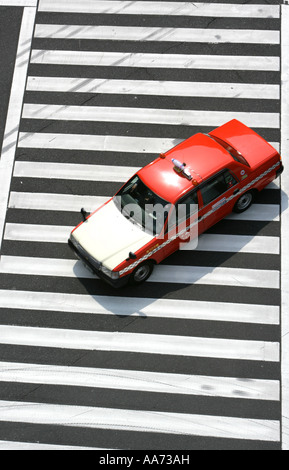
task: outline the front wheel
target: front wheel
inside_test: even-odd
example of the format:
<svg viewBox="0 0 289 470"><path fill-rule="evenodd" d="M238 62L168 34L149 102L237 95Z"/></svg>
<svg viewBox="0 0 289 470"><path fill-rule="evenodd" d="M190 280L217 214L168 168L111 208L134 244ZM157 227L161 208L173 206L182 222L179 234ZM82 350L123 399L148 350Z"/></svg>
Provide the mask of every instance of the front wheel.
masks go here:
<svg viewBox="0 0 289 470"><path fill-rule="evenodd" d="M241 213L247 210L251 205L253 203L254 195L252 191L247 191L249 192L244 193L237 201L233 209L233 211L237 213Z"/></svg>
<svg viewBox="0 0 289 470"><path fill-rule="evenodd" d="M153 263L150 261L146 261L135 268L130 277L130 283L136 285L140 284L146 281L150 276L153 270Z"/></svg>

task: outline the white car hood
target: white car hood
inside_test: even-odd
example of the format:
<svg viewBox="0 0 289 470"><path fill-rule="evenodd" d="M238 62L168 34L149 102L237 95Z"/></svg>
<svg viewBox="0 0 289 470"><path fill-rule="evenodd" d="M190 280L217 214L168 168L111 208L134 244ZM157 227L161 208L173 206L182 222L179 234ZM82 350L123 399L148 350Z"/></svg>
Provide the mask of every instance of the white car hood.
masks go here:
<svg viewBox="0 0 289 470"><path fill-rule="evenodd" d="M103 263L104 266L111 270L115 268L129 256L129 252L135 252L154 239L154 236L144 232L139 226L134 224L124 217L118 209L113 201L112 199L102 207L77 228L73 231L73 235L76 241L95 259Z"/></svg>

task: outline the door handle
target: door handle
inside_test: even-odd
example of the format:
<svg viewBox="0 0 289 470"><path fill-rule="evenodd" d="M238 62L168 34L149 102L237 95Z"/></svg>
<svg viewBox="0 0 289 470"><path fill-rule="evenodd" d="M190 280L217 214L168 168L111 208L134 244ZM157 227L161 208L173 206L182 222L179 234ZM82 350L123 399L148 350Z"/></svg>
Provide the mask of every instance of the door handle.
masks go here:
<svg viewBox="0 0 289 470"><path fill-rule="evenodd" d="M237 194L240 190L239 189L235 189L233 193L233 195Z"/></svg>

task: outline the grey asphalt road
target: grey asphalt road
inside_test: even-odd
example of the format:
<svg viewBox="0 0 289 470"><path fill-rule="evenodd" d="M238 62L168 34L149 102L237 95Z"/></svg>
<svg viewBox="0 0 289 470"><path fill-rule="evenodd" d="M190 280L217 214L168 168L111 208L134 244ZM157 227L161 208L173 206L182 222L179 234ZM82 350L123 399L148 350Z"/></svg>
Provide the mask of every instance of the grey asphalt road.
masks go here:
<svg viewBox="0 0 289 470"><path fill-rule="evenodd" d="M2 143L10 94L11 85L13 74L18 41L23 9L18 7L10 7L0 6L0 138L1 146L2 148Z"/></svg>

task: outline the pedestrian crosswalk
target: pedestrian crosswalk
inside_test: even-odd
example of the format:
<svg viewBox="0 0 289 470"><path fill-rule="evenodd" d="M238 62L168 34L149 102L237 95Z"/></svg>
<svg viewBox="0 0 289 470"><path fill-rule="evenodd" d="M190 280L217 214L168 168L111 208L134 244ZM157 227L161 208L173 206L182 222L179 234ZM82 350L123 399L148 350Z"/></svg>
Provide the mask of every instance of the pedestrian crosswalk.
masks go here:
<svg viewBox="0 0 289 470"><path fill-rule="evenodd" d="M279 151L280 147L280 8L276 3L251 4L216 2L39 0L1 252L0 271L0 385L0 448L80 448L103 449L280 449L280 188L278 180L268 186L249 210L241 214L233 214L201 236L196 251L175 253L157 267L149 281L138 287L115 290L106 285L74 258L67 245L68 234L80 220L80 207L90 211L100 206L138 169L195 132L210 130L233 118L239 119L257 131Z"/></svg>

